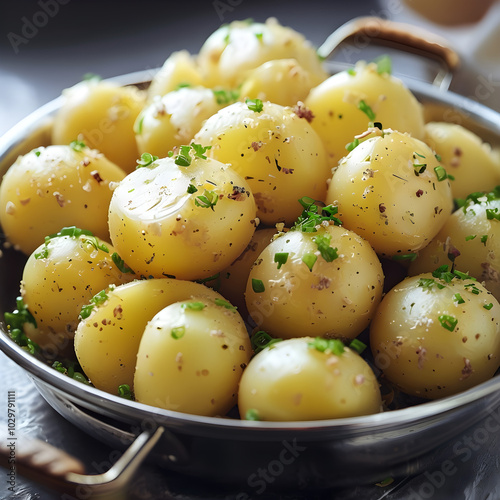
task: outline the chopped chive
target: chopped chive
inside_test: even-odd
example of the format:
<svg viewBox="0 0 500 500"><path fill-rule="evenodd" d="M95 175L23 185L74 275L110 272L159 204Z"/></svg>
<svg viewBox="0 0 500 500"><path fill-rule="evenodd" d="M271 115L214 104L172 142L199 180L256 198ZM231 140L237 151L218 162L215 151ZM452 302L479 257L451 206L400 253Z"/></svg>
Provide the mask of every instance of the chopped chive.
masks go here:
<svg viewBox="0 0 500 500"><path fill-rule="evenodd" d="M492 209L486 209L486 216L488 220L500 220L500 215L499 211L497 207L496 207Z"/></svg>
<svg viewBox="0 0 500 500"><path fill-rule="evenodd" d="M217 306L223 307L229 310L237 311L237 307L232 305L231 303L224 299L219 298L215 298L214 301Z"/></svg>
<svg viewBox="0 0 500 500"><path fill-rule="evenodd" d="M355 338L350 342L349 347L350 348L360 354L367 348L367 345L365 344L361 341L359 339Z"/></svg>
<svg viewBox="0 0 500 500"><path fill-rule="evenodd" d="M455 317L448 315L439 315L438 319L442 327L452 332L455 328L458 322L458 321Z"/></svg>
<svg viewBox="0 0 500 500"><path fill-rule="evenodd" d="M182 338L185 334L185 327L183 326L178 326L180 327L175 327L171 329L171 337L177 340L178 339Z"/></svg>
<svg viewBox="0 0 500 500"><path fill-rule="evenodd" d="M314 265L317 260L317 256L315 254L309 253L305 253L302 258L301 260L305 263L311 272Z"/></svg>
<svg viewBox="0 0 500 500"><path fill-rule="evenodd" d="M438 166L434 168L438 181L442 181L446 179L447 178L447 174L445 169L441 166Z"/></svg>
<svg viewBox="0 0 500 500"><path fill-rule="evenodd" d="M345 149L350 152L351 151L356 147L359 145L359 139L355 138L351 143L346 144Z"/></svg>
<svg viewBox="0 0 500 500"><path fill-rule="evenodd" d="M387 55L383 55L374 60L377 66L377 72L380 74L389 74L389 76L392 72L392 62L391 58Z"/></svg>
<svg viewBox="0 0 500 500"><path fill-rule="evenodd" d="M134 400L133 392L128 384L122 384L118 386L118 396L122 397L122 398L130 400Z"/></svg>
<svg viewBox="0 0 500 500"><path fill-rule="evenodd" d="M251 342L252 348L255 354L259 353L259 352L268 347L270 347L274 344L282 341L284 339L278 338L274 338L270 336L267 332L260 330L256 332L251 336Z"/></svg>
<svg viewBox="0 0 500 500"><path fill-rule="evenodd" d="M493 306L493 303L488 303L490 304L485 304L483 307L487 310L491 310Z"/></svg>
<svg viewBox="0 0 500 500"><path fill-rule="evenodd" d="M182 310L183 309L195 311L199 311L203 310L206 306L207 305L202 302L186 302L181 305Z"/></svg>
<svg viewBox="0 0 500 500"><path fill-rule="evenodd" d="M153 167L157 165L154 163L158 158L159 157L146 152L145 152L141 155L140 159L136 160L137 166L136 168L147 167Z"/></svg>
<svg viewBox="0 0 500 500"><path fill-rule="evenodd" d="M175 160L175 164L177 165L186 167L191 165L191 158L190 154L191 146L187 145L183 145L179 147L180 151L176 157Z"/></svg>
<svg viewBox="0 0 500 500"><path fill-rule="evenodd" d="M344 345L342 341L338 339L327 339L320 337L316 337L312 342L308 342L308 346L313 349L317 350L320 352L329 352L335 355L341 355L344 351Z"/></svg>
<svg viewBox="0 0 500 500"><path fill-rule="evenodd" d="M465 237L465 241L469 241L475 239L477 235L469 235Z"/></svg>
<svg viewBox="0 0 500 500"><path fill-rule="evenodd" d="M482 244L483 243L485 246L488 238L488 235L482 235L480 240Z"/></svg>
<svg viewBox="0 0 500 500"><path fill-rule="evenodd" d="M247 98L245 102L246 103L249 110L256 112L262 112L263 110L263 104L262 100L258 99L249 99Z"/></svg>
<svg viewBox="0 0 500 500"><path fill-rule="evenodd" d="M219 199L218 195L215 191L211 190L204 190L203 194L196 197L194 201L195 205L202 208L210 208L213 210Z"/></svg>
<svg viewBox="0 0 500 500"><path fill-rule="evenodd" d="M235 101L239 98L239 91L233 90L211 90L214 94L217 104L222 105L230 104Z"/></svg>
<svg viewBox="0 0 500 500"><path fill-rule="evenodd" d="M262 280L258 279L252 278L252 290L256 293L261 293L265 291L265 286Z"/></svg>
<svg viewBox="0 0 500 500"><path fill-rule="evenodd" d="M326 262L331 262L338 258L338 248L334 248L330 246L331 235L326 234L324 235L320 235L313 237L313 240L316 244L321 255Z"/></svg>
<svg viewBox="0 0 500 500"><path fill-rule="evenodd" d="M117 252L114 252L111 257L113 262L119 270L123 273L127 273L134 274L134 271L126 265L124 261L119 255Z"/></svg>
<svg viewBox="0 0 500 500"><path fill-rule="evenodd" d="M360 100L358 104L358 109L360 110L366 114L370 121L374 121L376 116L372 109L371 108L364 100Z"/></svg>
<svg viewBox="0 0 500 500"><path fill-rule="evenodd" d="M255 409L249 409L245 414L244 420L254 421L260 421L259 414L257 410Z"/></svg>
<svg viewBox="0 0 500 500"><path fill-rule="evenodd" d="M276 252L274 256L274 262L276 262L278 264L277 269L280 269L282 265L286 263L288 258L289 254L288 252Z"/></svg>
<svg viewBox="0 0 500 500"><path fill-rule="evenodd" d="M454 296L455 301L456 299L457 304L461 304L465 303L465 301L460 294L461 293L456 293Z"/></svg>
<svg viewBox="0 0 500 500"><path fill-rule="evenodd" d="M74 151L79 152L83 151L87 146L86 145L83 141L77 140L73 140L69 145Z"/></svg>
<svg viewBox="0 0 500 500"><path fill-rule="evenodd" d="M347 73L352 76L355 76L356 75L356 71L352 68L348 68L350 69L347 69Z"/></svg>

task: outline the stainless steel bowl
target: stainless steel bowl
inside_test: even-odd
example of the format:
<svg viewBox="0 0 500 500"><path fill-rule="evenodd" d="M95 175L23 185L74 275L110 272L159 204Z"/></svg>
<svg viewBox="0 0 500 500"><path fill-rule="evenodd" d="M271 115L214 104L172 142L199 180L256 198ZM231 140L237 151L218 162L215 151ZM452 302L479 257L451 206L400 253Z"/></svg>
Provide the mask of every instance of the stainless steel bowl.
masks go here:
<svg viewBox="0 0 500 500"><path fill-rule="evenodd" d="M372 484L386 477L399 477L422 472L434 462L440 450L457 440L460 435L492 418L500 422L500 380L499 376L457 395L380 414L345 419L301 422L256 422L196 416L169 411L122 399L77 382L57 372L16 345L1 325L0 350L27 371L39 391L53 408L81 429L117 448L127 448L141 432L162 428L164 432L149 457L157 464L180 473L227 484L253 486L257 488L265 473L273 480L266 486L289 489L320 489L357 484ZM495 145L500 145L500 114L472 100L438 88L428 83L406 82L424 107L428 119L443 119L464 125ZM26 118L0 140L0 177L19 155L36 147L50 144L51 119L62 102L56 99ZM13 249L6 248L0 260L0 275L4 278L0 291L0 313L13 309L25 258ZM151 76L149 72L132 74L117 78L123 84L140 84Z"/></svg>

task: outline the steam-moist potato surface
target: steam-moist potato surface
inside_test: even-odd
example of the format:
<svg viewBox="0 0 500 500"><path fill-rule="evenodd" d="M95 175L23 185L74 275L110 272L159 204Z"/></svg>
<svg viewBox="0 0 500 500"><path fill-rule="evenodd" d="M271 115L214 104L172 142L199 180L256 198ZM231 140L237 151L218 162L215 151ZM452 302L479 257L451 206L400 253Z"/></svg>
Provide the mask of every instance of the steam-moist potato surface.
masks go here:
<svg viewBox="0 0 500 500"><path fill-rule="evenodd" d="M202 128L195 136L195 142L212 147L206 154L218 160L229 164L242 176L246 179L255 197L260 221L271 226L280 221L290 226L300 214L302 209L298 200L305 195L318 200L324 200L326 193L326 183L332 172L327 163L324 147L319 137L298 109L285 107L269 102L263 103L262 110L254 110L251 103L238 102L225 107L207 120Z"/></svg>
<svg viewBox="0 0 500 500"><path fill-rule="evenodd" d="M316 85L328 76L321 63L312 44L306 40L304 36L291 28L282 26L275 18L270 18L264 23L258 23L243 21L235 21L222 26L209 36L199 51L197 61L206 86L212 87L219 86L226 88L237 88L251 71L267 61L273 60L294 58L310 75Z"/></svg>
<svg viewBox="0 0 500 500"><path fill-rule="evenodd" d="M44 348L59 339L62 346L64 338L72 340L67 344L72 345L72 341L82 307L87 304L94 295L111 284L119 284L131 280L134 276L120 271L112 260L114 248L98 238L82 235L77 237L65 236L54 237L41 246L32 253L25 264L21 286L21 294L25 304L37 322L38 330L32 334L32 340ZM64 345L64 352L68 351Z"/></svg>
<svg viewBox="0 0 500 500"><path fill-rule="evenodd" d="M488 191L500 183L500 161L492 153L491 146L483 142L480 137L460 125L442 122L430 122L425 125L425 141L440 157L443 165L449 173L455 177L451 185L454 198L465 198L471 193L479 191Z"/></svg>
<svg viewBox="0 0 500 500"><path fill-rule="evenodd" d="M57 144L67 144L76 139L82 140L90 147L97 149L127 172L134 170L138 152L134 137L133 124L145 101L145 95L135 87L129 86L121 86L115 83L93 79L79 83L74 86L63 91L65 101L56 114L52 130L52 143Z"/></svg>
<svg viewBox="0 0 500 500"><path fill-rule="evenodd" d="M112 394L117 394L119 385L128 384L132 391L138 349L145 327L154 315L170 304L195 297L206 299L222 299L221 295L201 284L188 281L168 279L151 279L147 280L137 280L130 283L108 289L106 293L106 300L100 305L96 305L90 315L79 323L74 340L75 352L80 365L94 386Z"/></svg>
<svg viewBox="0 0 500 500"><path fill-rule="evenodd" d="M307 335L343 338L355 338L368 325L381 298L383 285L383 272L379 259L369 244L355 233L339 226L330 225L315 232L290 231L272 241L259 256L250 272L246 290L246 303L248 311L259 328L275 337L284 338L303 337ZM338 256L329 262L318 254L318 237L335 250ZM280 265L275 260L278 254L287 255L286 262ZM317 258L312 265L305 263L308 257Z"/></svg>
<svg viewBox="0 0 500 500"><path fill-rule="evenodd" d="M139 347L134 382L136 399L140 402L175 411L211 416L223 416L236 404L238 385L242 373L250 359L252 352L250 341L245 325L235 308L226 302L195 298L190 301L178 302L167 307L155 315L146 327Z"/></svg>
<svg viewBox="0 0 500 500"><path fill-rule="evenodd" d="M472 279L442 279L430 273L424 273L404 280L385 295L376 313L370 328L370 345L377 366L382 369L385 377L407 393L425 398L434 399L451 395L465 390L491 378L500 365L500 304L479 282Z"/></svg>
<svg viewBox="0 0 500 500"><path fill-rule="evenodd" d="M445 170L440 164L433 151L423 142L407 134L395 131L381 131L374 128L376 136L368 138L357 146L340 162L331 179L326 199L327 203L338 206L339 215L345 227L365 238L380 255L390 257L416 252L427 245L442 227L452 212L453 202L450 183Z"/></svg>
<svg viewBox="0 0 500 500"><path fill-rule="evenodd" d="M334 167L346 154L346 145L352 142L355 136L362 133L367 129L370 122L380 122L383 127L409 133L417 139L424 139L424 120L422 106L411 92L400 80L386 72L381 73L375 64L366 64L362 62L357 64L353 70L340 72L331 76L321 84L312 89L304 103L315 116L311 124L324 142L331 166Z"/></svg>
<svg viewBox="0 0 500 500"><path fill-rule="evenodd" d="M0 185L0 222L3 232L11 243L28 255L44 242L45 236L56 233L63 227L73 225L88 230L105 241L109 241L107 214L113 186L125 177L125 172L97 151L78 145L53 145L46 147L39 147L18 158L5 174Z"/></svg>
<svg viewBox="0 0 500 500"><path fill-rule="evenodd" d="M114 191L109 210L109 224L111 239L119 254L135 272L146 277L173 277L190 280L210 277L231 263L244 249L250 240L255 229L256 208L253 196L246 181L227 165L212 159L190 156L190 166L177 165L178 156L157 160L129 174ZM199 196L211 199L212 207Z"/></svg>
<svg viewBox="0 0 500 500"><path fill-rule="evenodd" d="M410 276L433 271L441 265L451 265L452 260L457 269L463 270L481 282L496 298L500 300L500 221L494 217L500 210L500 202L498 191L485 194L477 193L469 199L463 207L459 208L449 217L440 231L428 245L418 252L418 256L410 265L408 271Z"/></svg>
<svg viewBox="0 0 500 500"><path fill-rule="evenodd" d="M322 353L309 345L315 340L309 336L276 343L259 353L251 360L242 377L239 388L238 403L242 419L251 410L260 420L281 421L293 421L341 418L377 413L382 409L381 395L378 382L371 368L358 354L347 347L338 355L326 351Z"/></svg>

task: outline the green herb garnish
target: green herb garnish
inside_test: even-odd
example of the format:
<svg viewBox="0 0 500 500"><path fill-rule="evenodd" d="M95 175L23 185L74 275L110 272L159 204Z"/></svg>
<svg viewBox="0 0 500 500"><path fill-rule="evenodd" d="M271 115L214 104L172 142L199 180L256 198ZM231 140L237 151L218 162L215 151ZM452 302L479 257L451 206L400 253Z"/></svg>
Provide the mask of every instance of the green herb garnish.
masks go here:
<svg viewBox="0 0 500 500"><path fill-rule="evenodd" d="M263 104L262 100L255 98L257 99L248 99L248 97L245 101L249 110L256 112L262 112L263 110Z"/></svg>
<svg viewBox="0 0 500 500"><path fill-rule="evenodd" d="M119 270L123 273L127 273L134 274L135 272L125 264L124 260L121 258L117 252L114 252L111 257L113 262Z"/></svg>
<svg viewBox="0 0 500 500"><path fill-rule="evenodd" d="M122 398L130 400L134 400L134 395L129 385L127 384L122 384L118 386L118 396L122 397Z"/></svg>
<svg viewBox="0 0 500 500"><path fill-rule="evenodd" d="M274 262L276 262L278 264L277 269L280 269L282 265L286 263L288 258L289 254L288 252L276 252L274 256Z"/></svg>
<svg viewBox="0 0 500 500"><path fill-rule="evenodd" d="M358 104L358 109L365 113L369 119L370 121L374 121L376 116L374 112L370 106L363 100L359 100L361 101Z"/></svg>
<svg viewBox="0 0 500 500"><path fill-rule="evenodd" d="M83 151L87 146L86 145L83 141L77 140L73 140L69 145L74 151L79 152Z"/></svg>
<svg viewBox="0 0 500 500"><path fill-rule="evenodd" d="M261 293L265 291L265 286L262 280L258 279L252 278L252 290L256 293Z"/></svg>
<svg viewBox="0 0 500 500"><path fill-rule="evenodd" d="M206 306L207 305L202 302L197 302L186 302L181 305L182 310L183 309L195 311L199 311L203 310Z"/></svg>
<svg viewBox="0 0 500 500"><path fill-rule="evenodd" d="M147 167L153 167L157 165L154 162L158 159L158 156L155 156L149 153L146 152L141 155L140 159L136 160L137 166L136 168Z"/></svg>
<svg viewBox="0 0 500 500"><path fill-rule="evenodd" d="M335 355L341 355L344 351L344 345L342 341L338 339L327 339L320 337L316 337L312 342L308 342L309 347L316 350L320 352L329 352Z"/></svg>
<svg viewBox="0 0 500 500"><path fill-rule="evenodd" d="M255 354L259 353L259 352L268 347L270 347L274 344L282 341L284 339L278 338L274 338L270 336L267 332L260 330L256 332L251 336L251 342L252 348Z"/></svg>
<svg viewBox="0 0 500 500"><path fill-rule="evenodd" d="M323 258L326 262L331 262L339 257L337 251L339 250L330 246L331 235L327 234L322 235L318 235L312 238L314 242L315 242L320 253Z"/></svg>
<svg viewBox="0 0 500 500"><path fill-rule="evenodd" d="M203 195L197 196L194 201L195 205L202 208L210 208L213 210L219 199L219 195L215 191L211 190L204 190Z"/></svg>
<svg viewBox="0 0 500 500"><path fill-rule="evenodd" d="M459 320L452 316L448 315L439 315L438 319L442 327L452 332L455 328Z"/></svg>
<svg viewBox="0 0 500 500"><path fill-rule="evenodd" d="M175 327L171 329L171 337L177 340L181 338L185 335L185 327L183 326L178 326L180 327Z"/></svg>

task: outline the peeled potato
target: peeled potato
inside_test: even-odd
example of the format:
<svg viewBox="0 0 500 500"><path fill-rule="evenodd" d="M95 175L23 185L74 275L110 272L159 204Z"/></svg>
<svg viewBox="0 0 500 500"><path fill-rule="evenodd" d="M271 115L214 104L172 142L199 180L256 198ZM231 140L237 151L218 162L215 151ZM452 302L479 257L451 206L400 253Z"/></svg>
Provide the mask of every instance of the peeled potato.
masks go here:
<svg viewBox="0 0 500 500"><path fill-rule="evenodd" d="M314 116L311 124L324 143L331 166L335 166L347 154L346 145L352 142L356 135L362 134L368 127L369 122L380 122L384 128L389 128L402 132L406 132L418 139L424 139L424 122L422 106L404 84L398 79L386 72L379 72L375 64L358 63L353 70L335 74L311 90L305 102L306 107L310 109Z"/></svg>
<svg viewBox="0 0 500 500"><path fill-rule="evenodd" d="M222 298L218 293L201 284L187 281L168 279L152 279L148 280L140 280L107 289L99 304L94 305L89 316L81 320L76 331L74 341L76 356L82 368L94 386L112 394L117 394L119 385L128 384L132 390L137 354L142 335L147 324L161 309L177 301L190 299L194 297L211 299Z"/></svg>
<svg viewBox="0 0 500 500"><path fill-rule="evenodd" d="M244 323L234 307L225 301L205 299L193 299L172 304L156 314L146 327L139 347L134 382L134 388L137 401L170 410L199 415L214 416L223 416L236 404L238 385L242 372L249 361L252 353L249 337Z"/></svg>
<svg viewBox="0 0 500 500"><path fill-rule="evenodd" d="M125 172L97 151L90 149L79 143L73 145L40 147L19 158L9 169L5 175L0 186L0 224L9 241L26 254L33 252L44 240L45 236L58 232L62 227L75 225L88 230L103 240L109 241L107 214L114 186L125 177Z"/></svg>
<svg viewBox="0 0 500 500"><path fill-rule="evenodd" d="M133 128L134 123L144 104L145 95L135 87L121 86L115 83L90 79L63 91L65 102L55 115L52 133L52 143L57 144L67 144L76 139L84 141L88 146L101 152L111 161L117 164L127 172L133 171L138 154Z"/></svg>
<svg viewBox="0 0 500 500"><path fill-rule="evenodd" d="M250 362L241 379L238 398L238 404L241 418L275 421L295 421L345 418L381 412L382 404L378 382L371 368L358 354L347 347L336 353L326 350L318 350L314 339L308 336L276 343L257 354Z"/></svg>

